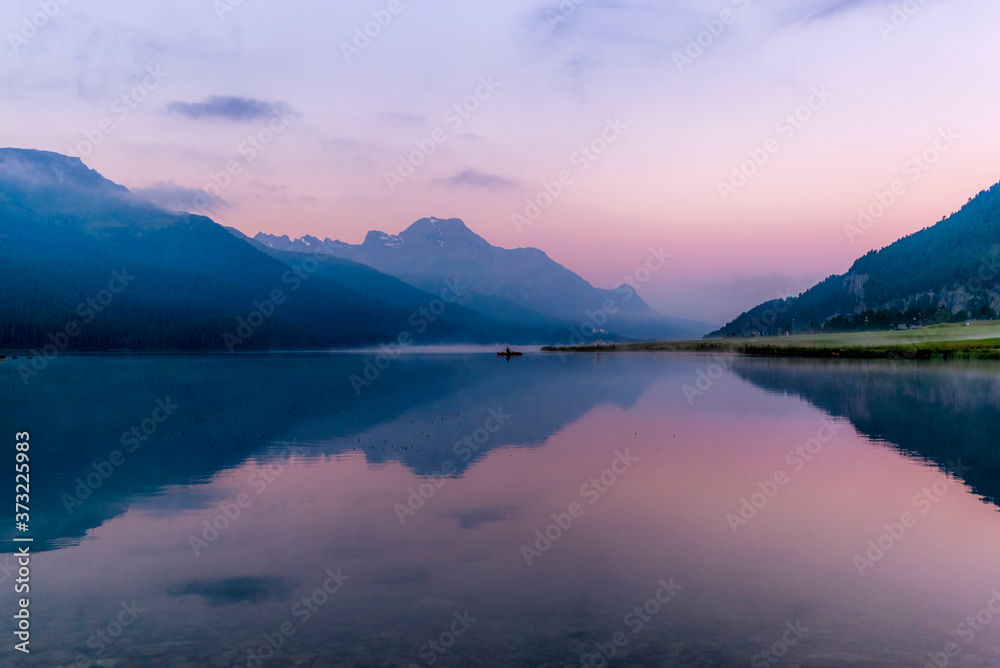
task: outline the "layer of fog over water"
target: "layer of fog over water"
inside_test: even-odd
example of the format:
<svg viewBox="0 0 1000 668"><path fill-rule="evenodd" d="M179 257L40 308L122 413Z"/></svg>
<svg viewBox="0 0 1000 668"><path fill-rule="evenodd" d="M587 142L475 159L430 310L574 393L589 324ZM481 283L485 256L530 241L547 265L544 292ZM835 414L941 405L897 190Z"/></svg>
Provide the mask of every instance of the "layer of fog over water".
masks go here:
<svg viewBox="0 0 1000 668"><path fill-rule="evenodd" d="M510 361L480 353L403 355L357 395L349 378L363 371L366 357L353 354L59 357L25 388L11 359L0 366L4 408L0 424L12 462L15 432L31 433L31 655L14 653L11 614L4 615L0 664L35 666L482 666L849 666L1000 665L1000 595L1000 515L991 499L1000 499L1000 366L994 364L828 363L739 359L721 370L709 356L528 354ZM2 610L15 610L15 559L0 555ZM13 527L3 528L4 549L12 551ZM3 493L13 497L13 475L8 467Z"/></svg>

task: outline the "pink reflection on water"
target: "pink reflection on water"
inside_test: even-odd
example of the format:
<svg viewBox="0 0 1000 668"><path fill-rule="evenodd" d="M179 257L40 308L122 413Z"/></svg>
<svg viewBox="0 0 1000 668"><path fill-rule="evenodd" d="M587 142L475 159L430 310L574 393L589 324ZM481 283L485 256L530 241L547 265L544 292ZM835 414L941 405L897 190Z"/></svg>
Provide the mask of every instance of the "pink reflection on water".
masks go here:
<svg viewBox="0 0 1000 668"><path fill-rule="evenodd" d="M687 406L674 383L658 383L632 408L601 406L549 437L544 447L495 449L458 478L439 480L432 496L401 524L397 508L426 481L398 463L372 468L361 454L274 462L252 461L218 475L206 485L168 489L91 532L81 545L37 556L39 589L58 593L59 610L79 610L93 629L123 600L137 600L149 610L135 627L145 633L199 634L210 629L226 629L235 641L267 631L288 618L292 604L321 584L326 570L340 568L353 579L299 636L322 636L333 628L372 630L396 623L431 626L456 610L471 609L502 624L566 625L571 617L619 627L624 614L651 594L661 579L673 578L684 587L659 624L711 637L768 638L768 632L796 619L820 631L804 640L802 657L817 662L864 657L890 640L919 658L921 649L956 639L955 626L985 605L1000 584L1000 515L954 480L931 503L914 499L947 477L938 470L857 434L847 421L836 420L833 436L807 461L795 459L794 451L820 432L829 416L803 402L757 391L728 376L695 407ZM286 580L292 594L281 600L213 606L202 597L166 595L176 584L265 576ZM916 520L861 576L855 560L908 511ZM550 546L542 550L536 534L566 515L574 502L581 506L570 527L550 532ZM625 452L636 459L605 488L599 477ZM734 529L726 514L739 515L741 503L758 492L756 513ZM969 651L999 642L1000 625L984 629ZM224 522L219 503L235 501L246 493L239 516ZM203 522L229 525L210 541ZM539 550L527 566L522 546ZM191 537L205 541L196 557Z"/></svg>

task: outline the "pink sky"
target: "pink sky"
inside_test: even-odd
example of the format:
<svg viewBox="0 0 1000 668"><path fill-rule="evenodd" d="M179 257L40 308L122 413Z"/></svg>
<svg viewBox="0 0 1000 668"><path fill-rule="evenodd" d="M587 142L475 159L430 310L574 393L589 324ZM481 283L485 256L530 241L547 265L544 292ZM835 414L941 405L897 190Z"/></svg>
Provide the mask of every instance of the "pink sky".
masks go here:
<svg viewBox="0 0 1000 668"><path fill-rule="evenodd" d="M635 4L613 8L591 1L562 17L558 3L518 0L498 6L429 6L407 3L364 49L346 58L341 46L388 4L374 1L343 7L308 1L288 6L246 2L220 17L209 3L65 5L28 39L14 39L39 10L35 1L15 0L0 8L0 21L9 31L0 60L5 145L77 153L94 169L131 188L181 193L203 188L233 160L240 166L211 216L246 233L309 234L359 243L370 228L396 233L423 216L459 217L493 244L506 247L535 246L600 287L611 287L645 261L649 245L663 246L674 258L640 293L666 314L723 322L780 290L797 292L829 274L844 272L856 257L939 220L1000 179L1000 135L995 130L1000 91L987 78L1000 64L995 32L1000 6L986 0L964 3L960 12L947 0L930 1L910 16L893 15L893 3L876 0L745 3L741 0ZM842 228L898 178L907 190L862 237L850 241ZM573 181L531 225L518 231L511 218L566 169ZM745 184L723 201L717 185L770 138L778 148ZM267 126L272 102L294 110L289 125L249 161L240 144ZM391 190L385 176L437 130L443 139L411 176ZM940 129L958 136L915 181L905 163L932 147ZM732 21L717 37L704 32L702 54L679 68L675 58L726 9ZM625 124L602 155L581 162L573 153L600 136L610 118ZM814 87L830 91L792 131L777 122L809 101ZM243 98L244 109L197 107L214 96ZM464 116L448 112L478 92ZM98 130L106 117L114 128Z"/></svg>

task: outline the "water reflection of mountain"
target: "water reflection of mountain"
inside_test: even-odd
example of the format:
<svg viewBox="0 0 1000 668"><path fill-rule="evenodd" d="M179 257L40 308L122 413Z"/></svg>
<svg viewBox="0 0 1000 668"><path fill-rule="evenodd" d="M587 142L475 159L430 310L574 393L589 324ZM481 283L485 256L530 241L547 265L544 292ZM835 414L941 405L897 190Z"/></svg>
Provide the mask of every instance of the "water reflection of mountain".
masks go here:
<svg viewBox="0 0 1000 668"><path fill-rule="evenodd" d="M483 355L455 356L407 356L395 362L358 396L348 379L364 370L364 357L353 355L264 355L234 357L102 356L59 359L25 387L10 360L0 367L0 382L6 406L0 421L3 434L31 432L31 531L38 549L74 542L91 529L127 509L136 498L151 495L168 485L198 483L254 457L267 457L277 443L293 443L296 456L314 456L361 451L372 464L399 460L421 476L439 472L449 460L458 476L495 447L537 445L600 404L631 405L664 369L635 359L603 367L590 357L529 356L510 363ZM468 460L455 454L453 445L483 427L492 407L511 417ZM157 414L157 399L178 406L133 453L121 445L122 434ZM66 501L80 490L78 482L105 465L115 450L126 460L101 481L99 488L68 513ZM14 495L12 475L1 484L7 499Z"/></svg>
<svg viewBox="0 0 1000 668"><path fill-rule="evenodd" d="M1000 365L987 362L910 363L866 362L812 363L799 360L739 360L733 368L740 377L768 391L796 395L833 414L848 418L858 431L874 439L886 441L907 453L957 473L980 495L1000 506L1000 498ZM960 463L962 471L953 470Z"/></svg>

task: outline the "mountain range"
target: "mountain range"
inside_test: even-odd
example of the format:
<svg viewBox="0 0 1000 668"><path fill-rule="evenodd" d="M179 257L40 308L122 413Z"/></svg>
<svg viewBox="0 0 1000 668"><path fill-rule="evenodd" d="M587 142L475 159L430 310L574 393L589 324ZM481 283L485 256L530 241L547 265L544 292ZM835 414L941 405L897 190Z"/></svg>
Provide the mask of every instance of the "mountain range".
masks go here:
<svg viewBox="0 0 1000 668"><path fill-rule="evenodd" d="M279 243L266 235L254 241L203 216L164 210L86 167L81 160L50 152L0 148L0 348L63 350L256 350L353 347L396 341L406 333L414 343L471 342L549 343L569 340L571 326L579 324L612 293L596 289L534 248L507 251L489 245L459 221L420 220L396 238L374 232L357 248L345 244L336 252L317 252L302 242ZM605 325L604 337L680 338L711 329L700 324L672 320L655 313L631 290L628 300L618 294L622 315Z"/></svg>
<svg viewBox="0 0 1000 668"><path fill-rule="evenodd" d="M253 239L199 215L164 210L88 168L79 159L42 151L0 148L0 349L152 350L255 350L352 347L399 341L402 336L415 343L563 343L618 339L677 339L702 337L711 325L666 317L651 309L630 286L599 289L535 248L506 249L493 246L458 219L423 218L396 235L371 230L360 245L308 236L297 239L260 232ZM796 297L768 301L744 313L708 336L760 336L821 329L831 331L883 328L996 317L1000 312L1000 183L978 194L952 216L858 259L846 273L829 277Z"/></svg>
<svg viewBox="0 0 1000 668"><path fill-rule="evenodd" d="M533 248L506 249L492 246L458 219L425 218L416 222L398 235L371 230L361 245L307 236L297 240L260 233L253 239L270 249L299 253L323 254L360 263L397 278L425 292L439 294L449 280L464 287L459 303L471 309L511 323L552 331L580 325L592 319L588 314L603 311L599 327L615 335L633 338L690 338L709 330L712 326L703 323L665 317L649 307L631 286L623 285L614 290L599 289L548 257L543 251ZM604 310L609 300L614 304L612 309Z"/></svg>
<svg viewBox="0 0 1000 668"><path fill-rule="evenodd" d="M845 274L831 276L796 297L768 301L740 315L709 336L748 336L773 335L810 330L843 331L890 328L998 317L1000 309L1000 183L981 192L957 212L934 225L907 236L880 250L873 250L857 260Z"/></svg>

